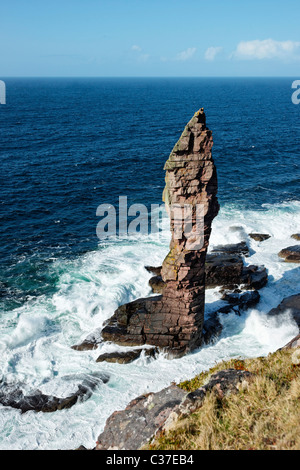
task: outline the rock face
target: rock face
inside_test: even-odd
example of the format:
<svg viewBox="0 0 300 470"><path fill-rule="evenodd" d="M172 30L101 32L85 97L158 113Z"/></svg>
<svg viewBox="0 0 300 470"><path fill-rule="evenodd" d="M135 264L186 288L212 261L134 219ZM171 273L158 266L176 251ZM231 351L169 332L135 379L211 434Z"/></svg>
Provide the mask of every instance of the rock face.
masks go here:
<svg viewBox="0 0 300 470"><path fill-rule="evenodd" d="M165 165L166 175L166 185L163 196L170 219L171 238L170 251L163 262L161 273L163 284L162 295L145 299L139 299L119 308L102 331L103 339L125 345L139 345L147 343L171 350L176 354L184 353L200 345L204 318L205 270L205 261L211 230L211 224L219 209L217 198L217 175L211 152L213 144L211 131L207 129L204 111L200 109L193 117L186 126L179 140L172 151Z"/></svg>
<svg viewBox="0 0 300 470"><path fill-rule="evenodd" d="M201 407L205 397L208 392L213 390L221 400L226 395L232 393L237 393L241 388L245 388L254 376L249 371L230 369L226 369L211 376L210 380L207 384L193 392L187 393L174 384L158 392L140 396L129 403L125 410L115 412L108 419L104 431L99 436L96 445L95 450L136 450L140 449L145 445L158 433L169 429L178 418L188 415Z"/></svg>
<svg viewBox="0 0 300 470"><path fill-rule="evenodd" d="M298 294L291 296L287 297L284 299L282 301L278 306L279 307L274 308L268 312L269 317L270 316L277 316L289 311L294 319L298 326L300 332L300 294Z"/></svg>
<svg viewBox="0 0 300 470"><path fill-rule="evenodd" d="M237 254L230 255L221 253L210 253L206 255L205 270L206 275L205 284L205 288L209 288L234 286L235 287L243 285L247 289L260 289L266 285L268 280L268 275L265 267L252 265L248 266L244 266L243 260L241 256ZM161 267L157 267L150 272L160 273L151 278L149 281L149 285L154 293L162 293L164 285L164 282L160 274L161 270Z"/></svg>
<svg viewBox="0 0 300 470"><path fill-rule="evenodd" d="M278 255L279 257L284 258L284 261L289 262L300 263L300 245L295 245L286 248L280 251Z"/></svg>

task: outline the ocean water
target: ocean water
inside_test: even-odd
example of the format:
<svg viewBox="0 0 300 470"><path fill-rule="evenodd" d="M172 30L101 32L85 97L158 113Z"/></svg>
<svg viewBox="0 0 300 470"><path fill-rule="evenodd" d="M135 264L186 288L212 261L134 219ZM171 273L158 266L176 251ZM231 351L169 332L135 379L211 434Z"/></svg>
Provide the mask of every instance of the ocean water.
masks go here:
<svg viewBox="0 0 300 470"><path fill-rule="evenodd" d="M60 397L70 395L85 378L109 375L106 385L101 380L89 399L69 409L46 414L31 412L25 413L0 405L0 449L73 449L81 445L92 448L108 417L115 410L124 408L130 400L142 393L159 390L172 382L190 378L225 358L266 355L287 343L299 331L288 312L279 319L268 319L265 314L285 297L300 292L300 266L284 263L277 255L281 249L297 243L289 237L300 230L300 133L299 108L291 103L291 79L12 79L6 79L7 104L0 107L0 219L0 380L19 387L26 393L37 390ZM220 213L214 221L210 247L246 240L252 253L246 264L266 265L270 281L262 290L260 303L240 316L222 315L223 332L217 341L180 359L169 360L162 355L156 360L147 360L143 357L128 365L95 363L98 354L116 349L114 345L104 344L94 351L78 352L70 348L96 331L100 333L103 324L120 304L151 293L148 284L151 275L144 269L144 265L160 265L167 253L169 241L168 219L165 215L159 236L143 234L98 240L96 208L103 202L117 206L119 196L128 196L128 206L134 203L160 204L164 183L163 165L188 120L203 105L206 113L208 126L213 132L214 142L213 153L218 172ZM223 305L217 288L206 291L206 314ZM250 232L269 233L272 237L261 243L248 238Z"/></svg>

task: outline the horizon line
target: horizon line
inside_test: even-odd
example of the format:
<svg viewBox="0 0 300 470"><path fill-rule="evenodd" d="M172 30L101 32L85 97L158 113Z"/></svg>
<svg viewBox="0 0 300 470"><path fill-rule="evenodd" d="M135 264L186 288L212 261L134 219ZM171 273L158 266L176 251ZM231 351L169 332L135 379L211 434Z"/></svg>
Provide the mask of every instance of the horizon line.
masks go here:
<svg viewBox="0 0 300 470"><path fill-rule="evenodd" d="M175 79L189 79L193 78L200 79L215 78L213 79L220 78L224 79L229 78L233 78L237 79L242 78L288 78L292 79L296 76L290 75L252 75L222 76L217 75L213 76L162 76L132 76L128 75L120 76L98 76L72 75L68 76L58 75L41 76L37 75L33 75L15 76L12 75L8 76L0 76L1 79L6 79L29 78L82 78L89 79L87 78L108 79L122 79L126 78L137 79L143 79L141 78L152 79L156 78L159 79L166 78L170 79L174 78Z"/></svg>

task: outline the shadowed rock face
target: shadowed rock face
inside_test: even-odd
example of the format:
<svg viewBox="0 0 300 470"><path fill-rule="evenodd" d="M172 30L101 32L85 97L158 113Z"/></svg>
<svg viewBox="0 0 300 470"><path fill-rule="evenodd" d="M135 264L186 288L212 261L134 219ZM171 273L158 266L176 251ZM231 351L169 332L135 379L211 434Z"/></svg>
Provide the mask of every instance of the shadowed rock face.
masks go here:
<svg viewBox="0 0 300 470"><path fill-rule="evenodd" d="M171 153L165 165L166 175L166 185L163 196L170 219L171 240L169 253L163 262L161 274L164 283L161 296L138 300L120 307L102 331L103 339L123 345L138 345L146 343L169 349L179 354L193 349L201 344L201 340L204 316L205 270L205 259L211 231L211 224L219 209L217 198L217 175L211 152L213 144L211 131L207 129L204 111L200 109L193 117L186 126L180 138Z"/></svg>

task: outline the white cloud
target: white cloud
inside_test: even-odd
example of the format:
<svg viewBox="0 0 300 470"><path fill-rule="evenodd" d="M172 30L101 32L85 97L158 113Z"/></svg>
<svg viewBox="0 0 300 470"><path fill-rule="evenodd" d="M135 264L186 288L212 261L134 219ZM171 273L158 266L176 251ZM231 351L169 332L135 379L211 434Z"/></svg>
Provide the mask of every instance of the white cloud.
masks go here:
<svg viewBox="0 0 300 470"><path fill-rule="evenodd" d="M206 60L211 61L213 61L215 59L216 55L220 53L223 49L222 47L209 47L206 51L204 56Z"/></svg>
<svg viewBox="0 0 300 470"><path fill-rule="evenodd" d="M262 40L242 41L238 44L236 49L231 56L240 59L271 59L275 58L280 59L291 58L295 58L300 47L300 42L288 41L276 41L272 39L265 39L267 40Z"/></svg>
<svg viewBox="0 0 300 470"><path fill-rule="evenodd" d="M136 45L132 45L131 49L134 51L136 51L141 52L142 50L142 48L140 46Z"/></svg>
<svg viewBox="0 0 300 470"><path fill-rule="evenodd" d="M140 61L145 62L149 59L150 55L148 54L140 54L139 59Z"/></svg>
<svg viewBox="0 0 300 470"><path fill-rule="evenodd" d="M135 56L139 62L145 62L149 59L150 55L146 53L144 53L142 48L140 46L136 45L132 45L131 50L135 51Z"/></svg>
<svg viewBox="0 0 300 470"><path fill-rule="evenodd" d="M192 48L188 48L185 50L177 54L176 59L176 60L185 61L190 59L191 58L192 58L196 51L196 48L194 47Z"/></svg>

